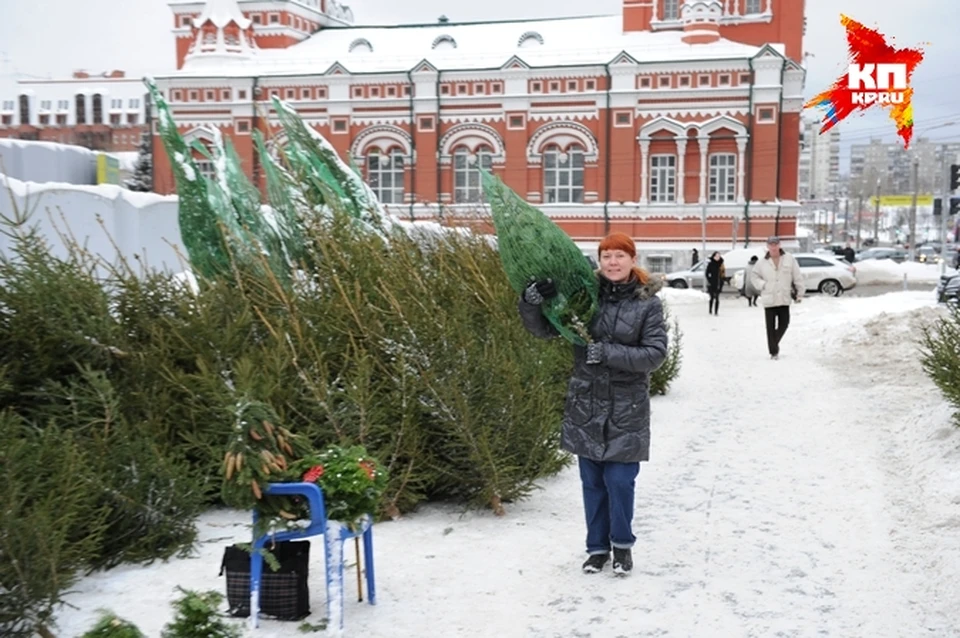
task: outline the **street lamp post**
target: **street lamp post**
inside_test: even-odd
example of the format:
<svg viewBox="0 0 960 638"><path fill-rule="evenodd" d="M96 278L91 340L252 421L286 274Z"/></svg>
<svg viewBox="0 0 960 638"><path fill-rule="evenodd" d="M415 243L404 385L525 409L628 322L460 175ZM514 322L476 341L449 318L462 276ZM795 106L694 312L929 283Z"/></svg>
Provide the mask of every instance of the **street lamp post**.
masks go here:
<svg viewBox="0 0 960 638"><path fill-rule="evenodd" d="M879 246L879 223L881 210L880 205L882 179L878 177L876 184L874 219L874 227L873 238L874 246Z"/></svg>
<svg viewBox="0 0 960 638"><path fill-rule="evenodd" d="M944 165L941 207L941 225L939 234L941 245L941 265L940 272L941 278L945 273L949 257L947 249L948 221L952 194L950 181L951 173L950 167L952 163L946 157L947 147L945 143L941 147L941 158ZM955 159L960 164L960 153Z"/></svg>
<svg viewBox="0 0 960 638"><path fill-rule="evenodd" d="M917 203L919 192L919 157L914 149L913 158L913 175L914 189L910 214L909 233L909 238L911 261L916 261L917 253L916 242ZM956 121L949 121L926 128L916 136L918 140L922 138L922 134L936 129L948 127L955 125Z"/></svg>

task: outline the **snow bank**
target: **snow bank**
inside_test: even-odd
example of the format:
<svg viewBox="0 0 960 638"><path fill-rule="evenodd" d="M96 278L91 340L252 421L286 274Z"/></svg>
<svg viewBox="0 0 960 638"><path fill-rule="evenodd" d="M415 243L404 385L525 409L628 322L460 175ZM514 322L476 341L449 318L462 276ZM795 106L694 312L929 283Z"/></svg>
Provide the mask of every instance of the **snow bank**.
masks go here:
<svg viewBox="0 0 960 638"><path fill-rule="evenodd" d="M708 295L700 290L690 289L680 289L665 287L659 294L662 299L669 305L686 305L701 304L709 299Z"/></svg>
<svg viewBox="0 0 960 638"><path fill-rule="evenodd" d="M97 170L96 164L98 153L82 147L48 142L0 139L0 174L5 174L16 179L40 182L61 182L75 184L96 184Z"/></svg>
<svg viewBox="0 0 960 638"><path fill-rule="evenodd" d="M855 297L843 298L842 303L836 298L816 296L806 297L800 305L793 306L792 312L797 318L791 325L791 331L796 328L828 350L838 348L858 330L862 331L867 321L876 320L899 322L904 315L918 311L932 315L936 315L938 306L934 291L904 291L869 297ZM875 355L883 356L881 352Z"/></svg>
<svg viewBox="0 0 960 638"><path fill-rule="evenodd" d="M869 259L854 263L858 285L894 285L903 283L905 274L909 283L923 283L936 284L940 277L940 266L936 264L927 264L915 262L897 263L888 259L881 260ZM952 274L957 273L953 268L948 268L947 273Z"/></svg>
<svg viewBox="0 0 960 638"><path fill-rule="evenodd" d="M184 270L181 255L186 255L179 229L178 197L130 191L115 185L82 185L59 183L39 183L27 182L0 175L0 214L11 219L16 210L29 215L30 222L45 236L55 256L63 257L68 253L60 233L72 234L77 243L111 263L117 263L122 256L133 267L140 265L177 272ZM0 233L0 253L7 253L11 244L11 238Z"/></svg>

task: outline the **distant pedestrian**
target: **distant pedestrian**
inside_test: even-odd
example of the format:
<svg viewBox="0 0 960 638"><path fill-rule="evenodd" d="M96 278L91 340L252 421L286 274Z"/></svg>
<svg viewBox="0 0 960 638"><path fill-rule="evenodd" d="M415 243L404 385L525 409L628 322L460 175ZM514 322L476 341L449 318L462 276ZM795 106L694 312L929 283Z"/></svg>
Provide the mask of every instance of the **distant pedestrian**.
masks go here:
<svg viewBox="0 0 960 638"><path fill-rule="evenodd" d="M710 314L718 315L719 307L719 297L723 287L725 274L724 262L722 257L719 252L714 252L711 256L707 265L705 274L709 296L709 310Z"/></svg>
<svg viewBox="0 0 960 638"><path fill-rule="evenodd" d="M848 242L846 246L843 250L843 257L848 263L853 264L856 260L856 252L852 245Z"/></svg>
<svg viewBox="0 0 960 638"><path fill-rule="evenodd" d="M960 246L958 246L956 252L954 260L954 268L960 270Z"/></svg>
<svg viewBox="0 0 960 638"><path fill-rule="evenodd" d="M692 251L692 258L691 269L696 267L700 261L699 252L695 247Z"/></svg>
<svg viewBox="0 0 960 638"><path fill-rule="evenodd" d="M771 359L779 359L780 343L789 326L791 301L800 302L805 291L802 272L796 259L782 249L779 237L774 236L767 239L767 252L763 260L758 262L751 272L751 280L755 288L761 291L760 299L764 306L768 348Z"/></svg>
<svg viewBox="0 0 960 638"><path fill-rule="evenodd" d="M755 255L753 255L744 270L742 294L748 301L748 306L752 307L756 307L760 292L758 288L754 286L752 279L752 273L760 259Z"/></svg>

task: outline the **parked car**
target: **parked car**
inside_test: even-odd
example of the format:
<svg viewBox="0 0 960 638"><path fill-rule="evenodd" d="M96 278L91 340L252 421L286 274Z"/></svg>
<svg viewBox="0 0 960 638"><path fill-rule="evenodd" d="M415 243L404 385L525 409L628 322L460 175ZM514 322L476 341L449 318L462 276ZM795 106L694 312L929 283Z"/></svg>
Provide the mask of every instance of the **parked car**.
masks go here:
<svg viewBox="0 0 960 638"><path fill-rule="evenodd" d="M936 291L937 301L940 303L951 303L960 305L960 273L952 275L942 275L938 284Z"/></svg>
<svg viewBox="0 0 960 638"><path fill-rule="evenodd" d="M855 267L842 260L821 254L811 253L794 254L804 278L806 292L818 292L831 296L838 296L849 290L854 288L857 284ZM741 270L734 279L733 284L736 290L743 286L743 273Z"/></svg>
<svg viewBox="0 0 960 638"><path fill-rule="evenodd" d="M726 287L724 291L731 292L735 291L739 288L731 285L737 274L742 272L752 256L763 257L766 251L765 247L756 248L734 249L722 254L724 261ZM669 286L675 288L684 288L703 289L704 282L706 262L702 261L695 266L689 269L667 273L666 279Z"/></svg>
<svg viewBox="0 0 960 638"><path fill-rule="evenodd" d="M861 251L857 256L857 261L862 261L870 259L875 259L879 260L888 259L898 263L902 263L909 258L909 251L900 248L882 247L874 247Z"/></svg>
<svg viewBox="0 0 960 638"><path fill-rule="evenodd" d="M673 288L684 289L688 288L701 289L704 287L706 261L701 260L697 265L689 269L671 272L666 275L667 284Z"/></svg>

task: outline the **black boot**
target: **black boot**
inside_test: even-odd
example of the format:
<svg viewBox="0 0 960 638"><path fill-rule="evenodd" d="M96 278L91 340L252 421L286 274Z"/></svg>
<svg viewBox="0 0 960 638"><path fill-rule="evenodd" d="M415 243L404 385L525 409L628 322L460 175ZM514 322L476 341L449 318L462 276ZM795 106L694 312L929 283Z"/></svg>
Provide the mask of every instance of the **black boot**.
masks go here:
<svg viewBox="0 0 960 638"><path fill-rule="evenodd" d="M603 554L591 554L587 560L583 563L582 567L583 573L599 573L610 559L609 553L605 553Z"/></svg>
<svg viewBox="0 0 960 638"><path fill-rule="evenodd" d="M632 570L633 565L631 548L613 548L613 570L616 575L624 575L629 574Z"/></svg>

